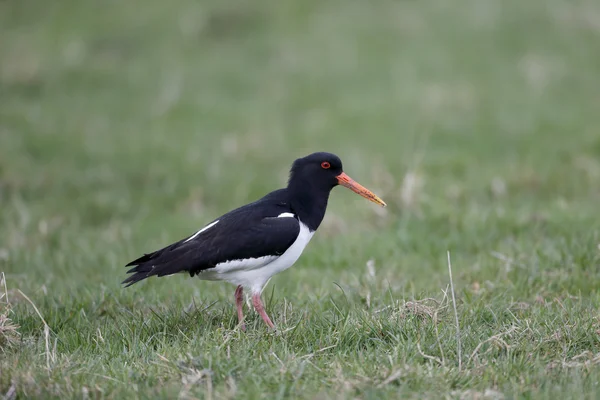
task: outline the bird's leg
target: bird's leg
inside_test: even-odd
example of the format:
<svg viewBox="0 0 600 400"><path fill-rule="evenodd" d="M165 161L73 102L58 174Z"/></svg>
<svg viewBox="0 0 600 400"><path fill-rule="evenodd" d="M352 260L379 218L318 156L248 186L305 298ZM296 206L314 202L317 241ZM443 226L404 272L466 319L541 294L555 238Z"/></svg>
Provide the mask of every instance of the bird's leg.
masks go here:
<svg viewBox="0 0 600 400"><path fill-rule="evenodd" d="M241 329L245 331L245 325L243 321L243 288L240 284L236 289L235 294L235 299L237 311L238 318Z"/></svg>
<svg viewBox="0 0 600 400"><path fill-rule="evenodd" d="M256 310L260 315L264 321L270 328L275 329L274 325L267 314L265 310L262 302L260 296L260 292L259 292L252 294L252 301L254 306Z"/></svg>

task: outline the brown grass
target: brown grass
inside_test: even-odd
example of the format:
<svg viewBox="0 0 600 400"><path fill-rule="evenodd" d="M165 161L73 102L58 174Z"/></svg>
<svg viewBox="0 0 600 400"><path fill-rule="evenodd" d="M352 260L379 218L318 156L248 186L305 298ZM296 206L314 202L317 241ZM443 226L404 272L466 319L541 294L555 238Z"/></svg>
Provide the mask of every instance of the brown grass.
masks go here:
<svg viewBox="0 0 600 400"><path fill-rule="evenodd" d="M10 316L12 312L11 305L8 298L8 294L5 277L4 273L0 273L0 352L2 352L8 347L17 343L19 339L18 325L17 325L11 320Z"/></svg>

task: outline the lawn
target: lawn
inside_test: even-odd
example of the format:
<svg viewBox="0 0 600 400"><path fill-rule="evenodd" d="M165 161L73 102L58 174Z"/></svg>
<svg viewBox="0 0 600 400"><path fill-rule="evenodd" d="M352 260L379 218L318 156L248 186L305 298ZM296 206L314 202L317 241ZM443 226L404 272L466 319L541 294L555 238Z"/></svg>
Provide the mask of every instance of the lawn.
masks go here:
<svg viewBox="0 0 600 400"><path fill-rule="evenodd" d="M268 1L8 0L0 4L0 398L256 398L575 399L600 398L600 4L595 0ZM388 202L384 210L341 187L333 191L325 221L296 265L272 279L262 295L278 330L270 333L256 313L248 312L247 332L238 330L232 285L180 276L148 280L124 290L126 262L191 234L218 216L284 185L293 159L321 150L338 153L348 174ZM451 257L455 302L450 287L448 251Z"/></svg>

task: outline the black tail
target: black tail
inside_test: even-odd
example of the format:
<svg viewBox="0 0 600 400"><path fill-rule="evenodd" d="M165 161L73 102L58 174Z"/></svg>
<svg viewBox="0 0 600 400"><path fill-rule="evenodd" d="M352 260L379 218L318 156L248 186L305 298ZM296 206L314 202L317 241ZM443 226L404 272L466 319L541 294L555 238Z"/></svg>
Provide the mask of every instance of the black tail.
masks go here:
<svg viewBox="0 0 600 400"><path fill-rule="evenodd" d="M155 274L152 273L155 268L151 260L156 256L156 252L145 254L145 255L127 264L126 267L135 266L135 267L128 270L127 273L134 273L121 283L127 285L124 287L128 287Z"/></svg>
<svg viewBox="0 0 600 400"><path fill-rule="evenodd" d="M187 264L184 257L180 257L185 255L186 251L178 247L183 242L178 242L160 250L146 254L127 264L126 267L133 266L135 267L130 269L126 273L134 273L122 282L128 287L140 281L152 276L162 276L171 275L175 273L188 271Z"/></svg>

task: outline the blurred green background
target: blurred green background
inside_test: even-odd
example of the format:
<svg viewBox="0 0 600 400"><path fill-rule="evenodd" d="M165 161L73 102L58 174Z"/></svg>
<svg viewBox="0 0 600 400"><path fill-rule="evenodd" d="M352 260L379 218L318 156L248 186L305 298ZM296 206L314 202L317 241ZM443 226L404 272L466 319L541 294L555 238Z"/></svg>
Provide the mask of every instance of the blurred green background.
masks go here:
<svg viewBox="0 0 600 400"><path fill-rule="evenodd" d="M23 290L50 320L102 305L124 318L120 306L145 309L219 300L218 312L228 329L234 329L231 286L175 277L168 281L154 279L124 291L118 284L125 277L123 265L135 257L189 235L220 214L284 185L292 160L314 151L332 151L343 159L346 172L389 203L384 211L343 189L334 190L326 220L296 267L272 279L274 319L280 320L284 299L296 304L298 313L340 293L334 282L347 291L350 303L360 307L360 280L368 260L375 260L379 292L370 293L370 301L385 307L390 300L439 295L447 283L446 250L452 251L459 297L486 294L481 304L496 299L499 309L514 301L527 302L571 294L587 300L586 316L596 315L600 234L600 4L594 0L268 1L227 1L7 0L0 3L0 265L9 288ZM40 335L40 322L32 309L17 296L13 317L25 338ZM34 360L41 347L25 348L11 354L3 368L18 382L25 367L16 360ZM550 358L572 356L598 347L592 331L582 328L586 343L569 351L543 353ZM102 320L100 315L88 325L66 321L62 326L93 331ZM463 382L452 387L467 390L473 383ZM507 392L522 393L518 383ZM581 393L566 385L565 393ZM76 359L68 345L62 350ZM11 386L5 377L0 386Z"/></svg>

